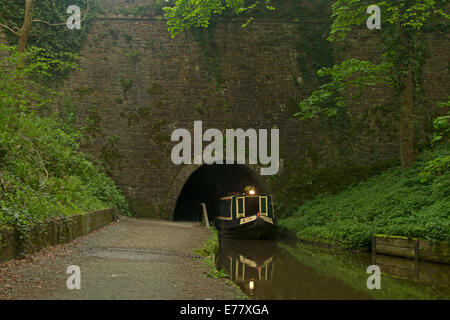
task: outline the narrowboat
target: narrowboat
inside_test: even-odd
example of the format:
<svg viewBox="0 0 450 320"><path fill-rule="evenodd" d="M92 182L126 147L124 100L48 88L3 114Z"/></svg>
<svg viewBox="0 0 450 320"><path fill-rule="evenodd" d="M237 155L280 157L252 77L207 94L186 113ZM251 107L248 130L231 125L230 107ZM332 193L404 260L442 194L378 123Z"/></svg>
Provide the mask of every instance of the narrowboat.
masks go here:
<svg viewBox="0 0 450 320"><path fill-rule="evenodd" d="M244 193L236 194L220 198L217 204L215 220L215 226L218 231L219 235L225 238L254 239L272 238L274 236L276 227L275 222L272 201L272 197L267 194L257 194L255 188L251 187L247 187Z"/></svg>

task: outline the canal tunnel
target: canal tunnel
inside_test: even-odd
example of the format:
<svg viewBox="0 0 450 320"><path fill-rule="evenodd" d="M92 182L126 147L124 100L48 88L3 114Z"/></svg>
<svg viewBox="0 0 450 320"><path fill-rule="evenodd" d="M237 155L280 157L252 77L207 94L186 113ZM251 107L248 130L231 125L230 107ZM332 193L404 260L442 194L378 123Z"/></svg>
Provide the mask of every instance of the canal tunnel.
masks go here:
<svg viewBox="0 0 450 320"><path fill-rule="evenodd" d="M226 196L232 193L243 192L246 186L250 185L255 187L258 193L267 193L267 190L260 178L247 165L222 165L215 164L211 165L204 165L193 172L186 182L177 200L174 215L174 220L183 221L197 221L201 220L202 211L199 203L205 203L207 209L209 220L213 221L215 214L215 205L218 198Z"/></svg>

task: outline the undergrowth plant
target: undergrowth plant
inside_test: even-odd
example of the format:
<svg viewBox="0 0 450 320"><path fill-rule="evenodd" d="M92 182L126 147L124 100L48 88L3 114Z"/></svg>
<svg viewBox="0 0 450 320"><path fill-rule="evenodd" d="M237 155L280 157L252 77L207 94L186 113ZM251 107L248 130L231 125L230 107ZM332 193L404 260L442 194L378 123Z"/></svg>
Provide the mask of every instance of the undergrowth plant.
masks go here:
<svg viewBox="0 0 450 320"><path fill-rule="evenodd" d="M41 58L35 60L33 53L39 49L31 48L24 54L17 53L16 48L0 45L0 227L8 226L16 228L22 236L26 236L33 227L50 218L68 215L115 206L124 214L128 214L129 210L125 199L120 193L113 182L101 169L94 165L89 156L79 151L81 133L55 113L45 116L41 115L44 109L49 114L48 106L52 105L52 99L56 97L57 93L41 85L37 79L41 76L48 76L49 61ZM61 62L53 56L50 61L54 65L68 66L65 62Z"/></svg>

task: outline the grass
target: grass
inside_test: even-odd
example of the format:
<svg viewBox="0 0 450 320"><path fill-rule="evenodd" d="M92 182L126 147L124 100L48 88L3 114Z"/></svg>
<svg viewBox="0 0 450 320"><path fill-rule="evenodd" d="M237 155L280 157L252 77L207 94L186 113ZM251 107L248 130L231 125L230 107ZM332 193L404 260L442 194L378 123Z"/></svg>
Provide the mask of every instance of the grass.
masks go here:
<svg viewBox="0 0 450 320"><path fill-rule="evenodd" d="M450 177L448 165L436 172L422 174L436 158L444 159L450 155L450 144L447 143L421 154L415 164L410 168L406 169L398 167L387 170L383 173L333 196L320 196L301 205L293 215L279 220L279 225L295 233L299 239L320 243L335 245L346 248L369 250L371 243L371 237L376 234L396 235L411 238L415 237L429 240L450 242Z"/></svg>
<svg viewBox="0 0 450 320"><path fill-rule="evenodd" d="M210 238L199 248L193 250L194 253L199 255L199 256L203 257L204 264L208 267L209 271L205 276L212 278L228 278L228 276L223 268L219 270L217 269L216 264L215 258L218 253L219 249L219 242L218 233L216 229L210 228L212 234ZM233 287L237 292L235 299L239 300L243 300L248 299L248 296L242 292L241 288L237 285L230 279L226 279L226 283Z"/></svg>
<svg viewBox="0 0 450 320"><path fill-rule="evenodd" d="M213 228L209 228L212 233L211 237L204 243L202 247L194 249L194 253L199 255L204 258L203 260L205 264L209 269L209 273L205 276L213 278L226 278L227 274L225 273L224 269L219 270L216 268L215 257L218 252L219 248L219 244L218 235L217 231Z"/></svg>

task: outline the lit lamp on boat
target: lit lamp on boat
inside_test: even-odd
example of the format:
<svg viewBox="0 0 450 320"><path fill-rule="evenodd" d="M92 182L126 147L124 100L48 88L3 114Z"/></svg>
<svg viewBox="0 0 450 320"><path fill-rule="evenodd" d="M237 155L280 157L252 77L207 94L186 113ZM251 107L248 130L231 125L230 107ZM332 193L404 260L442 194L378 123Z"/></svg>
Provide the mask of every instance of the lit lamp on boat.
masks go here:
<svg viewBox="0 0 450 320"><path fill-rule="evenodd" d="M256 193L255 187L251 186L247 186L245 189L245 192L249 195L255 195Z"/></svg>
<svg viewBox="0 0 450 320"><path fill-rule="evenodd" d="M250 290L254 290L255 285L254 280L250 280L249 283L249 288Z"/></svg>

